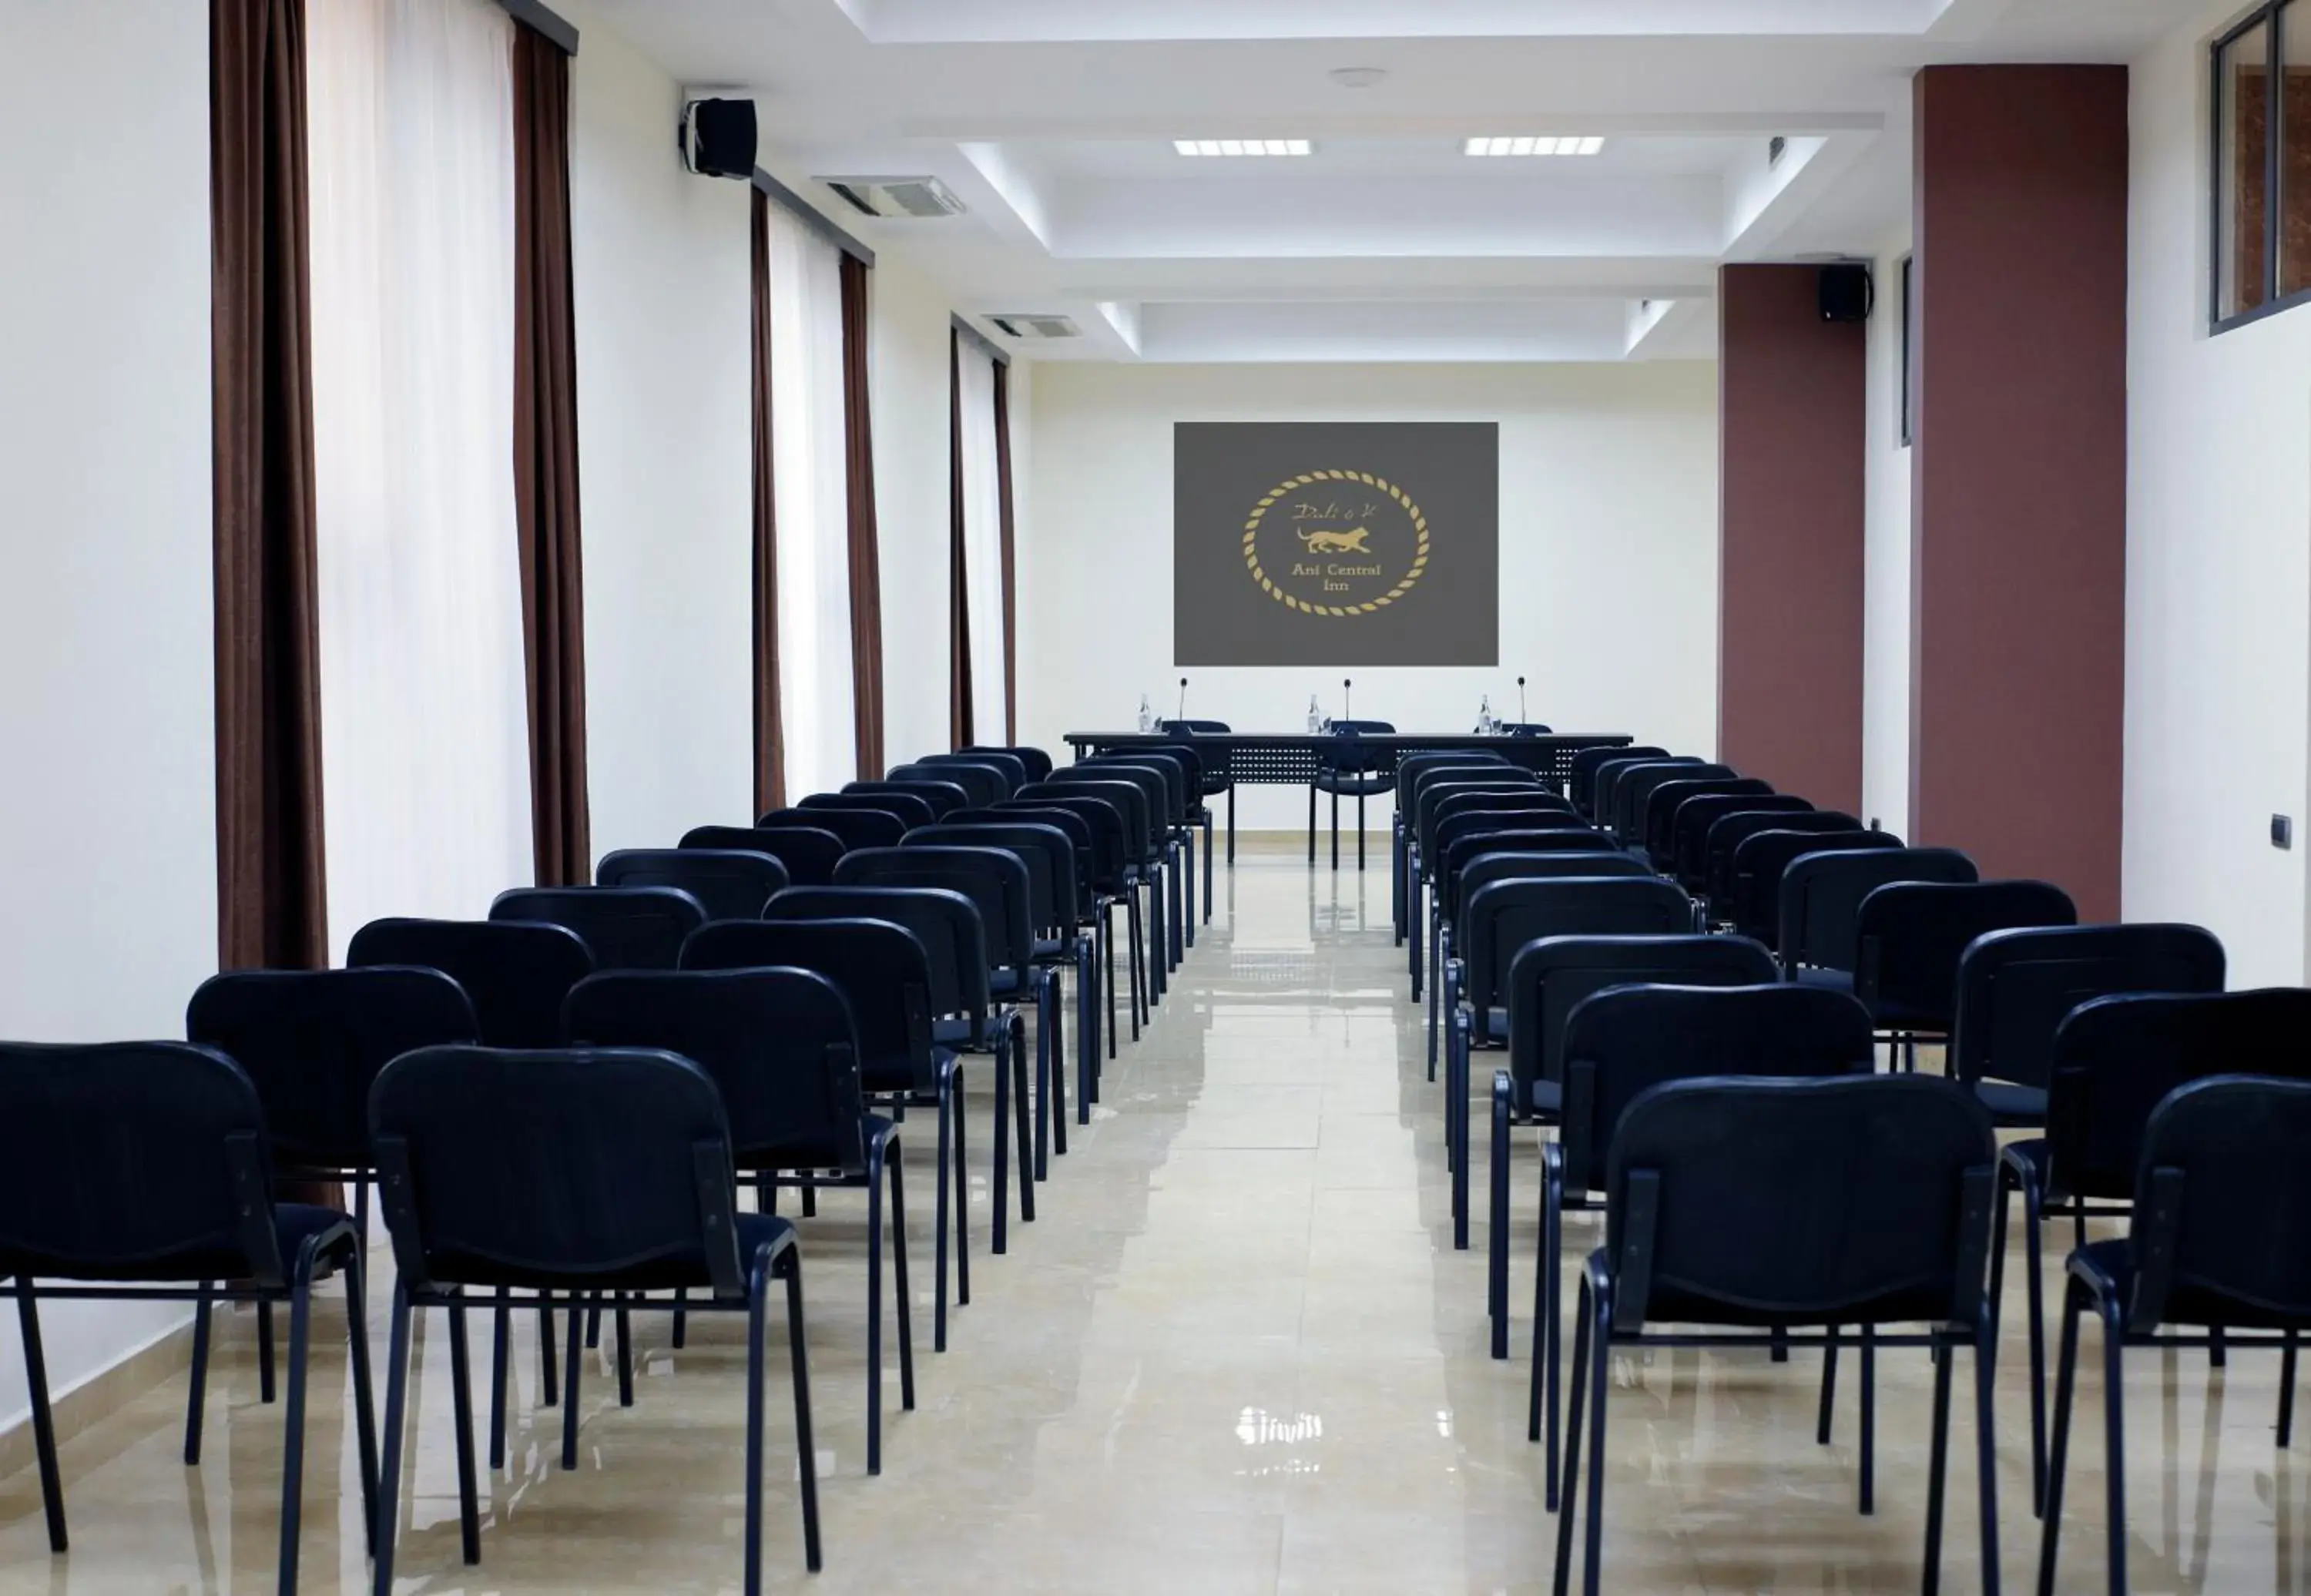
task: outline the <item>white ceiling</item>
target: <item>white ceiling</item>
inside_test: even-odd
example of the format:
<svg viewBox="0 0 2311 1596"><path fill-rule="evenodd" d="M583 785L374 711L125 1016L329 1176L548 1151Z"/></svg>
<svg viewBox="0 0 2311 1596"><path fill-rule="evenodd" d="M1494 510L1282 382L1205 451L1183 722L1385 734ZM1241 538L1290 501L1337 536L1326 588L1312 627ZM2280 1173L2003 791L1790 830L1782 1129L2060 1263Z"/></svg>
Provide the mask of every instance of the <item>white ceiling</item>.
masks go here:
<svg viewBox="0 0 2311 1596"><path fill-rule="evenodd" d="M1714 276L1722 262L1871 252L1899 227L1908 207L1910 78L1921 65L1954 61L2131 59L2176 20L2177 0L599 0L622 31L686 84L755 96L763 125L762 164L872 244L933 277L964 313L1056 311L1073 316L1084 338L1024 347L1032 358L1117 360L1604 360L1707 356L1714 347ZM856 215L815 177L936 174L968 205L958 219L881 222ZM1468 135L1569 133L1604 136L1598 157L1476 159L1459 153ZM1171 150L1174 137L1311 138L1308 158L1190 159ZM1344 88L1330 75L1342 66L1382 69L1375 87ZM1766 141L1777 135L1788 153L1769 169Z"/></svg>

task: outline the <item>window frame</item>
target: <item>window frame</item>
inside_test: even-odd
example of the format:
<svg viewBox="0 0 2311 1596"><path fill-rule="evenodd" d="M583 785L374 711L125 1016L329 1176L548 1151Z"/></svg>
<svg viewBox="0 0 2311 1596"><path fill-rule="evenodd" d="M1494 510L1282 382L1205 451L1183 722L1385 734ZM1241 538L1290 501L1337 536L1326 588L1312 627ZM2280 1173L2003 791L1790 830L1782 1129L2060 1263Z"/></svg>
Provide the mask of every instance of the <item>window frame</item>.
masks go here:
<svg viewBox="0 0 2311 1596"><path fill-rule="evenodd" d="M1899 328L1897 406L1897 448L1908 450L1914 445L1915 376L1914 355L1915 306L1914 291L1914 251L1904 254L1898 264L1901 324Z"/></svg>
<svg viewBox="0 0 2311 1596"><path fill-rule="evenodd" d="M2208 308L2210 334L2217 336L2311 302L2311 286L2280 297L2286 196L2283 176L2286 135L2287 28L2289 13L2298 9L2292 0L2260 0L2254 9L2217 37L2209 47L2210 119L2211 141L2207 155L2210 179ZM2225 168L2226 111L2229 109L2224 73L2226 52L2258 29L2268 28L2264 168L2266 216L2262 267L2264 300L2254 308L2226 316ZM2311 17L2311 5L2304 6L2305 16Z"/></svg>

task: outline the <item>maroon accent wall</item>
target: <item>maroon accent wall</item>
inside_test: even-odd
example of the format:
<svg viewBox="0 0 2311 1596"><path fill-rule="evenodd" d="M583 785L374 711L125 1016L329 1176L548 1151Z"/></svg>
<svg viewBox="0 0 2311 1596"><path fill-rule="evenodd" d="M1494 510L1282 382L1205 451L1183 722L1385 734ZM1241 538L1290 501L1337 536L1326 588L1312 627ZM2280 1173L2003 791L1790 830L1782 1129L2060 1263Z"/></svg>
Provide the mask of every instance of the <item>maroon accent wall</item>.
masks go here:
<svg viewBox="0 0 2311 1596"><path fill-rule="evenodd" d="M1928 67L1914 79L1915 397L1913 498L1912 826L1916 842L1967 849L1989 877L2045 877L2071 893L2085 920L2115 920L2119 912L2125 605L2128 74L2123 66L1984 66Z"/></svg>
<svg viewBox="0 0 2311 1596"><path fill-rule="evenodd" d="M1826 808L1856 809L1862 799L1867 335L1865 324L1827 324L1818 314L1818 266L1727 266L1720 271L1721 589L1718 758Z"/></svg>

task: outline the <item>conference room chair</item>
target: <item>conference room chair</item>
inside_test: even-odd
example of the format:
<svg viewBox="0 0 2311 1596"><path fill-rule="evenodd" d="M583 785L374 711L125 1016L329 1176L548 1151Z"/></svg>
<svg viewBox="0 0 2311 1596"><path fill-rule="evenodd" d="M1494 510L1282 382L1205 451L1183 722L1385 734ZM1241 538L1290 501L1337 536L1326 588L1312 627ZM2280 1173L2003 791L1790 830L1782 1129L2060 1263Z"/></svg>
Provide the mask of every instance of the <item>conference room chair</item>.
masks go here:
<svg viewBox="0 0 2311 1596"><path fill-rule="evenodd" d="M1669 873L1690 892L1702 894L1706 889L1706 859L1711 830L1717 820L1737 814L1801 813L1813 810L1814 805L1796 795L1706 794L1691 798L1678 806L1673 823L1673 861Z"/></svg>
<svg viewBox="0 0 2311 1596"><path fill-rule="evenodd" d="M1064 950L1077 952L1078 1123L1088 1123L1090 1105L1097 1101L1101 1035L1105 1025L1112 1046L1112 958L1107 958L1107 996L1104 1014L1100 1000L1100 972L1110 899L1096 884L1112 878L1121 865L1121 821L1112 837L1104 836L1088 819L1056 800L1026 798L981 810L956 811L946 824L996 826L1016 824L1048 827L1061 833L1070 847L1069 868L1060 879L1072 882L1070 929L1060 935L1063 949L1039 949L1039 959ZM1098 813L1112 819L1112 808L1100 804Z"/></svg>
<svg viewBox="0 0 2311 1596"><path fill-rule="evenodd" d="M2180 1086L2159 1102L2144 1129L2127 1236L2081 1245L2069 1254L2037 1583L2042 1596L2054 1592L2081 1319L2093 1313L2102 1330L2107 1590L2116 1596L2128 1591L2124 1355L2127 1347L2249 1347L2280 1350L2280 1387L2275 1443L2283 1452L2291 1443L2298 1339L2311 1328L2311 1252L2302 1242L2311 1231L2311 1167L2302 1154L2311 1143L2311 1083L2229 1075ZM2288 1489L2289 1470L2280 1468L2273 1488ZM2241 1329L2254 1333L2245 1341L2229 1337Z"/></svg>
<svg viewBox="0 0 2311 1596"><path fill-rule="evenodd" d="M1496 728L1498 734L1513 737L1535 737L1554 735L1552 728L1546 724L1530 722L1498 722Z"/></svg>
<svg viewBox="0 0 2311 1596"><path fill-rule="evenodd" d="M1809 850L1790 860L1780 873L1775 931L1766 939L1779 954L1787 979L1850 991L1853 989L1860 909L1864 899L1882 885L1905 882L1963 884L1979 880L1975 862L1961 850L1944 848L1895 848Z"/></svg>
<svg viewBox="0 0 2311 1596"><path fill-rule="evenodd" d="M1011 796L1016 786L1003 770L992 764L951 758L936 762L920 761L894 767L887 771L884 780L903 785L928 781L962 789L971 805L981 807Z"/></svg>
<svg viewBox="0 0 2311 1596"><path fill-rule="evenodd" d="M1960 1348L1973 1348L1981 1557L1985 1589L1994 1588L1998 1557L1992 1386L1995 1330L1983 1285L1996 1143L1985 1112L1966 1092L1935 1077L1874 1076L1821 1079L1710 1078L1668 1083L1632 1102L1611 1137L1605 1174L1606 1243L1591 1255L1579 1286L1555 1589L1562 1596L1569 1583L1584 1417L1589 1426L1583 1585L1589 1596L1600 1592L1606 1401L1616 1348L1831 1345L1830 1334L1802 1341L1787 1331L1798 1326L1860 1327L1866 1358L1878 1347L1929 1347L1934 1359L1923 1589L1938 1590L1952 1374ZM1924 1334L1880 1335L1879 1327L1923 1322Z"/></svg>
<svg viewBox="0 0 2311 1596"><path fill-rule="evenodd" d="M992 1053L997 1081L992 1252L1007 1251L1008 1139L1016 1113L1022 1221L1035 1219L1034 1172L1031 1164L1031 1097L1023 1004L1036 998L1045 974L1033 966L1033 929L1028 868L1015 853L990 846L934 846L857 850L838 866L836 888L887 888L944 894L950 902L937 907L952 923L959 955L981 961L975 981L966 978L966 1010L947 1016L934 1012L933 1039L944 1045ZM1038 1087L1047 1095L1053 1081L1049 1031L1039 1035ZM958 911L969 908L968 922Z"/></svg>
<svg viewBox="0 0 2311 1596"><path fill-rule="evenodd" d="M1395 726L1383 720L1337 720L1331 724L1332 741L1319 748L1309 791L1308 864L1315 864L1317 795L1321 792L1330 796L1331 868L1338 870L1339 799L1346 795L1356 798L1358 870L1365 868L1365 803L1368 798L1391 790L1394 783L1390 769L1391 754L1363 746L1364 737L1395 734Z"/></svg>
<svg viewBox="0 0 2311 1596"><path fill-rule="evenodd" d="M2248 1074L2294 1079L2310 1078L2311 990L2287 988L2202 995L2133 994L2093 999L2071 1010L2058 1028L2048 1076L2045 1136L2009 1143L2001 1156L1994 1235L2003 1242L2011 1192L2023 1196L2033 1436L2034 1507L2043 1508L2045 1483L2044 1328L2041 1278L2042 1225L2047 1218L2070 1217L2080 1246L2089 1217L2118 1217L2131 1212L2146 1129L2155 1106L2176 1088L2219 1075ZM1993 1304L1999 1301L2004 1247L1993 1248L1991 1281ZM2228 1215L2230 1224L2258 1225L2263 1219L2252 1212ZM2223 1352L2218 1337L2213 1354L2219 1365Z"/></svg>
<svg viewBox="0 0 2311 1596"><path fill-rule="evenodd" d="M1562 825L1585 828L1589 824L1574 813L1568 799L1539 785L1525 789L1448 789L1439 797L1435 808L1435 822L1440 827L1460 815L1475 812L1517 813L1556 815Z"/></svg>
<svg viewBox="0 0 2311 1596"><path fill-rule="evenodd" d="M1707 958L1695 951L1666 959L1679 984L1612 982L1596 964L1574 964L1563 974L1571 988L1557 1042L1562 1102L1557 1138L1544 1145L1534 1300L1536 1318L1528 1394L1528 1438L1545 1445L1545 1505L1557 1509L1560 1365L1563 1215L1590 1208L1608 1191L1608 1162L1616 1129L1631 1105L1648 1092L1670 1083L1714 1078L1819 1078L1868 1075L1875 1065L1866 1015L1845 995L1735 980L1760 949L1752 942L1744 956ZM1873 1426L1864 1425L1862 1511L1871 1510ZM1874 1420L1873 1369L1864 1375L1864 1408ZM1824 1361L1824 1408L1834 1391L1830 1363Z"/></svg>
<svg viewBox="0 0 2311 1596"><path fill-rule="evenodd" d="M1770 784L1757 778L1735 776L1721 778L1681 778L1661 783L1645 798L1635 844L1662 874L1675 873L1675 823L1685 803L1702 797L1764 798L1774 794Z"/></svg>
<svg viewBox="0 0 2311 1596"><path fill-rule="evenodd" d="M1073 790L1043 783L1031 783L1021 798L996 807L996 812L1052 819L1067 815L1089 835L1089 848L1079 847L1079 879L1085 887L1096 958L1103 969L1106 997L1102 1024L1109 1060L1117 1056L1118 1042L1113 911L1118 903L1126 906L1130 939L1128 967L1132 1036L1139 1035L1140 1014L1136 859L1139 857L1127 819L1128 811L1118 798L1094 791Z"/></svg>
<svg viewBox="0 0 2311 1596"><path fill-rule="evenodd" d="M1436 818L1424 850L1422 873L1427 888L1426 943L1429 951L1428 990L1432 999L1443 960L1450 955L1450 929L1459 900L1453 883L1457 869L1479 852L1497 850L1473 841L1479 838L1530 843L1519 851L1584 853L1600 859L1621 852L1613 840L1570 814L1556 811L1503 811L1484 808ZM1623 874L1616 866L1597 873ZM1647 873L1640 864L1633 873Z"/></svg>
<svg viewBox="0 0 2311 1596"><path fill-rule="evenodd" d="M589 978L571 993L566 1019L571 1046L660 1050L691 1060L712 1080L725 1109L738 1178L754 1182L764 1212L776 1211L771 1194L778 1188L865 1190L868 1199L867 1473L881 1472L883 1414L883 1257L886 1241L892 1253L903 1409L912 1410L915 1401L900 1126L891 1118L867 1112L861 1094L859 1037L849 1004L839 988L824 975L792 966L754 969L607 973ZM493 1412L493 1467L501 1467L501 1422ZM619 1380L631 1399L632 1365L622 1359ZM493 1374L493 1401L502 1402L502 1365Z"/></svg>
<svg viewBox="0 0 2311 1596"><path fill-rule="evenodd" d="M277 1201L266 1109L248 1072L218 1050L186 1043L157 1042L69 1045L0 1043L0 1279L13 1279L40 1495L49 1547L59 1557L69 1549L63 1477L48 1389L39 1305L45 1301L195 1302L196 1359L183 1461L199 1463L208 1305L217 1301L289 1306L290 1328L276 1582L283 1594L298 1589L311 1290L332 1277L344 1280L363 1522L374 1522L377 1460L359 1234L353 1217L333 1208ZM59 1590L70 1577L58 1561L48 1576Z"/></svg>
<svg viewBox="0 0 2311 1596"><path fill-rule="evenodd" d="M1657 746L1629 744L1617 746L1602 745L1579 750L1571 758L1565 789L1577 811L1592 819L1598 818L1594 801L1596 776L1604 765L1622 760L1668 757L1667 750Z"/></svg>
<svg viewBox="0 0 2311 1596"><path fill-rule="evenodd" d="M1620 787L1635 774L1661 770L1694 769L1707 763L1695 755L1656 755L1648 757L1626 756L1600 765L1592 780L1591 820L1619 837L1622 833Z"/></svg>
<svg viewBox="0 0 2311 1596"><path fill-rule="evenodd" d="M1202 842L1203 896L1202 920L1208 923L1211 914L1215 856L1213 847L1214 817L1205 795L1204 754L1185 743L1148 745L1134 751L1177 763L1184 779L1181 838L1186 855L1186 868L1182 878L1186 903L1184 926L1186 947L1193 947L1198 920L1195 895L1196 833L1200 830Z"/></svg>
<svg viewBox="0 0 2311 1596"><path fill-rule="evenodd" d="M785 868L791 886L824 885L832 881L834 865L847 848L843 839L830 828L796 824L765 828L704 824L692 829L682 836L679 845L685 849L754 851L772 857Z"/></svg>
<svg viewBox="0 0 2311 1596"><path fill-rule="evenodd" d="M1196 782L1190 756L1163 750L1136 749L1129 753L1101 754L1079 762L1070 770L1093 778L1122 773L1142 786L1156 826L1156 842L1162 868L1158 910L1164 923L1154 938L1164 959L1156 990L1158 994L1168 989L1168 974L1184 958L1183 919L1192 913L1192 892L1183 893L1183 884L1192 879L1194 839L1193 813Z"/></svg>
<svg viewBox="0 0 2311 1596"><path fill-rule="evenodd" d="M806 812L823 810L859 810L893 815L909 827L934 823L946 807L934 802L927 787L910 791L815 793L801 798L796 807ZM962 800L959 789L955 795L958 806Z"/></svg>
<svg viewBox="0 0 2311 1596"><path fill-rule="evenodd" d="M1677 763L1653 764L1626 772L1613 789L1613 815L1609 828L1628 846L1641 849L1645 842L1651 796L1657 789L1670 783L1739 780L1740 772L1727 764L1712 763Z"/></svg>
<svg viewBox="0 0 2311 1596"><path fill-rule="evenodd" d="M1410 880L1408 873L1410 822L1413 811L1412 786L1426 770L1447 768L1481 770L1496 773L1515 769L1502 754L1487 750L1467 751L1440 750L1406 754L1399 756L1395 783L1396 804L1391 821L1391 893L1396 941L1400 946L1409 933Z"/></svg>
<svg viewBox="0 0 2311 1596"><path fill-rule="evenodd" d="M893 846L906 829L905 822L888 811L871 809L791 807L767 812L755 821L756 830L802 829L831 833L840 839L845 850Z"/></svg>
<svg viewBox="0 0 2311 1596"><path fill-rule="evenodd" d="M1206 720L1172 720L1160 722L1164 735L1190 740L1188 745L1197 752L1200 769L1200 789L1206 836L1207 885L1206 895L1208 915L1211 895L1209 870L1213 854L1211 799L1225 794L1228 797L1227 859L1232 867L1235 858L1234 789L1228 751L1218 747L1196 747L1191 739L1203 737L1229 735L1229 723Z"/></svg>
<svg viewBox="0 0 2311 1596"><path fill-rule="evenodd" d="M1862 902L1856 921L1853 992L1871 1011L1879 1032L1911 1039L1925 1034L1947 1040L1954 1022L1958 964L1967 947L1982 936L2010 929L2076 927L2078 916L2074 902L2058 887L2041 881L1997 881L1958 884L1901 882L1878 887Z"/></svg>
<svg viewBox="0 0 2311 1596"><path fill-rule="evenodd" d="M1008 750L981 748L935 753L920 756L914 762L920 764L963 763L996 769L1004 778L1010 791L1032 780L1026 762Z"/></svg>
<svg viewBox="0 0 2311 1596"><path fill-rule="evenodd" d="M1507 1063L1495 1071L1492 1087L1492 1133L1489 1166L1488 1311L1491 1320L1491 1356L1499 1360L1508 1356L1510 1160L1513 1126L1553 1127L1560 1124L1564 1098L1564 1033L1565 1021L1578 1003L1608 987L1630 984L1684 986L1759 986L1779 979L1769 951L1746 938L1687 933L1661 936L1557 937L1529 941L1515 952L1504 993L1508 1018Z"/></svg>
<svg viewBox="0 0 2311 1596"><path fill-rule="evenodd" d="M684 938L710 918L701 902L685 891L666 886L519 888L501 893L493 902L488 918L493 920L535 920L564 925L586 941L597 970L675 968Z"/></svg>
<svg viewBox="0 0 2311 1596"><path fill-rule="evenodd" d="M685 892L699 902L709 919L755 919L771 896L792 884L784 867L774 858L751 850L679 849L620 850L604 856L597 866L596 885L611 887L667 886Z"/></svg>
<svg viewBox="0 0 2311 1596"><path fill-rule="evenodd" d="M1704 902L1713 924L1730 925L1736 912L1735 858L1740 845L1750 837L1767 831L1827 833L1844 833L1865 829L1860 820L1843 812L1807 809L1792 812L1744 810L1722 816L1709 828L1704 851Z"/></svg>
<svg viewBox="0 0 2311 1596"><path fill-rule="evenodd" d="M500 1288L566 1294L571 1330L564 1372L562 1469L578 1467L578 1304L606 1295L686 1291L688 1312L745 1313L747 1321L743 1590L761 1592L764 1365L768 1289L773 1278L785 1282L806 1565L815 1572L821 1557L799 1248L789 1220L738 1211L730 1133L716 1084L694 1063L667 1052L633 1049L515 1051L457 1046L420 1049L397 1058L379 1077L370 1103L371 1139L388 1176L382 1199L397 1265L374 1542L376 1590L392 1590L414 1314L435 1308L447 1312L462 1554L467 1565L480 1561L480 1531L465 1309Z"/></svg>
<svg viewBox="0 0 2311 1596"><path fill-rule="evenodd" d="M935 818L955 810L973 806L972 794L955 781L931 777L922 777L902 781L855 781L845 784L841 794L847 796L879 796L894 794L912 797L931 805Z"/></svg>
<svg viewBox="0 0 2311 1596"><path fill-rule="evenodd" d="M1890 833L1860 829L1846 832L1780 827L1752 833L1735 850L1731 865L1732 894L1730 917L1733 929L1758 939L1780 953L1782 888L1784 877L1792 863L1810 856L1850 852L1902 850L1901 839ZM1796 815L1787 818L1802 821L1809 816Z"/></svg>
<svg viewBox="0 0 2311 1596"><path fill-rule="evenodd" d="M1456 1251L1468 1247L1470 1051L1473 1046L1504 1047L1509 1038L1504 993L1514 955L1526 943L1548 937L1574 935L1668 935L1696 929L1692 903L1675 885L1653 877L1511 878L1491 882L1464 895L1454 932L1456 955L1443 967L1440 1007L1432 1015L1432 1029L1442 1017L1446 1063L1446 1129Z"/></svg>
<svg viewBox="0 0 2311 1596"><path fill-rule="evenodd" d="M1160 883L1164 845L1159 813L1147 782L1162 781L1154 772L1112 770L1079 773L1079 766L1061 767L1051 779L1022 789L1018 797L1041 803L1051 798L1092 798L1104 800L1121 818L1123 839L1121 888L1115 898L1126 906L1128 963L1129 966L1132 1036L1138 1040L1142 1025L1150 1021L1157 986L1150 945L1160 937L1161 895ZM1144 919L1140 894L1144 889L1148 899Z"/></svg>
<svg viewBox="0 0 2311 1596"><path fill-rule="evenodd" d="M468 999L478 1027L474 1040L499 1048L543 1048L561 1045L562 1007L571 989L594 971L594 960L582 938L566 926L552 922L501 920L458 921L390 917L368 923L353 936L344 958L347 967L409 966L437 970L456 981Z"/></svg>
<svg viewBox="0 0 2311 1596"><path fill-rule="evenodd" d="M2071 1009L2096 998L2141 992L2208 994L2224 990L2227 961L2220 940L2199 926L2170 924L2126 924L1998 930L1980 935L1962 951L1958 966L1946 1073L1973 1089L2001 1128L2045 1129L2054 1038Z"/></svg>
<svg viewBox="0 0 2311 1596"><path fill-rule="evenodd" d="M1503 763L1479 771L1433 766L1416 774L1409 783L1410 801L1400 815L1404 825L1403 861L1405 909L1409 931L1408 958L1411 998L1417 1002L1423 995L1423 965L1433 964L1434 937L1423 935L1424 922L1433 921L1433 903L1423 895L1431 884L1436 818L1443 804L1454 798L1485 794L1512 795L1546 791L1537 774Z"/></svg>
<svg viewBox="0 0 2311 1596"><path fill-rule="evenodd" d="M955 751L963 756L971 757L990 754L1007 755L1020 764L1022 783L1047 779L1055 768L1051 754L1042 748L1025 746L970 745Z"/></svg>

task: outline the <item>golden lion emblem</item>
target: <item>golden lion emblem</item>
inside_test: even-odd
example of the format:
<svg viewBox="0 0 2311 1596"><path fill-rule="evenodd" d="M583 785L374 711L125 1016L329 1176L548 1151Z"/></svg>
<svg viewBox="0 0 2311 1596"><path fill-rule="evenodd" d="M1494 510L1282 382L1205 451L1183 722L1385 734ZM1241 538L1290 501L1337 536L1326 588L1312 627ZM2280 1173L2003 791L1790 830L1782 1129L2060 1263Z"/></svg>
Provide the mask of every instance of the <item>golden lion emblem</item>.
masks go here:
<svg viewBox="0 0 2311 1596"><path fill-rule="evenodd" d="M1369 530L1364 527L1343 532L1321 530L1300 531L1296 534L1304 544L1309 553L1372 553L1368 544Z"/></svg>

